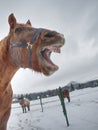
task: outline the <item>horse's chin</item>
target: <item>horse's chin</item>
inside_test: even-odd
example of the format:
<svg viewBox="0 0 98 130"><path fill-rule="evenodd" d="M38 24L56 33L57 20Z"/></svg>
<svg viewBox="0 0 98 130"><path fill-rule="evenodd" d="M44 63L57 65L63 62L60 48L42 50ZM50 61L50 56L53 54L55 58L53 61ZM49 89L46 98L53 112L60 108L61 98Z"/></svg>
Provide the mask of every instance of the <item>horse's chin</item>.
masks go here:
<svg viewBox="0 0 98 130"><path fill-rule="evenodd" d="M54 74L59 68L58 66L54 65L47 64L47 63L42 60L39 67L41 72L42 73L46 76L50 76Z"/></svg>
<svg viewBox="0 0 98 130"><path fill-rule="evenodd" d="M51 70L51 71L46 70L42 70L42 73L46 76L50 76L56 72Z"/></svg>

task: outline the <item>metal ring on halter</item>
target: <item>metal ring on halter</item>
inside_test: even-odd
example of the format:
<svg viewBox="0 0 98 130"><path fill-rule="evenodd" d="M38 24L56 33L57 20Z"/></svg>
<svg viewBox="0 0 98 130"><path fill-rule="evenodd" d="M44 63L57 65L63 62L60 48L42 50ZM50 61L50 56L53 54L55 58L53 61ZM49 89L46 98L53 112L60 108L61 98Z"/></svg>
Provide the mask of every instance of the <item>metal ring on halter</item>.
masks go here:
<svg viewBox="0 0 98 130"><path fill-rule="evenodd" d="M31 45L29 41L27 44L27 50L28 48L32 49L32 43Z"/></svg>

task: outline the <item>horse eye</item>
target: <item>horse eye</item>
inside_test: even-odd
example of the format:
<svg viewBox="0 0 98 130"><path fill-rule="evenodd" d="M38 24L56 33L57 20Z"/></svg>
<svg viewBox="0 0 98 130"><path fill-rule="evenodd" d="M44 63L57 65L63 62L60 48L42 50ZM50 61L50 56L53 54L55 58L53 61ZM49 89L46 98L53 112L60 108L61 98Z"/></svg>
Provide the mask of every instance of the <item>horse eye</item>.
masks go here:
<svg viewBox="0 0 98 130"><path fill-rule="evenodd" d="M15 33L20 33L22 30L22 28L16 28L15 31Z"/></svg>

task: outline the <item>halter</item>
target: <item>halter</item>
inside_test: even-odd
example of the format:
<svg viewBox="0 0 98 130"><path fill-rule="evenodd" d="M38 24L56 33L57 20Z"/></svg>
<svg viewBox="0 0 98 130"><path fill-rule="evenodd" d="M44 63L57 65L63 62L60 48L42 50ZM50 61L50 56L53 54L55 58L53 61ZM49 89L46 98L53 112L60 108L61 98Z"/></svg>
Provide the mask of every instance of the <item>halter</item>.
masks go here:
<svg viewBox="0 0 98 130"><path fill-rule="evenodd" d="M28 50L29 66L32 67L32 46L38 38L42 31L46 29L40 28L36 30L34 35L30 42L24 43L15 43L11 42L10 44L10 48L18 47L27 48ZM22 61L21 59L19 64L22 68ZM12 57L13 61L14 63L14 60ZM16 65L15 62L14 64Z"/></svg>

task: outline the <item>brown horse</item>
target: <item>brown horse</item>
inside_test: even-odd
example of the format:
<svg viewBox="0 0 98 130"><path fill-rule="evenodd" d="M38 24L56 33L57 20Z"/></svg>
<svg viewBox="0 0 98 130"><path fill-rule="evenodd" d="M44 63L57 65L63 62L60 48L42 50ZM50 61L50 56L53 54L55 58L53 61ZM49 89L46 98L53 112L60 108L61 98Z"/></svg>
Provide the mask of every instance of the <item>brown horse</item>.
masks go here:
<svg viewBox="0 0 98 130"><path fill-rule="evenodd" d="M19 103L20 103L21 106L24 114L25 113L27 112L26 109L27 108L29 112L30 110L30 101L28 99L24 98L22 98Z"/></svg>
<svg viewBox="0 0 98 130"><path fill-rule="evenodd" d="M67 98L69 103L70 101L70 95L68 90L66 89L67 90L63 90L63 94L64 98Z"/></svg>
<svg viewBox="0 0 98 130"><path fill-rule="evenodd" d="M55 65L50 59L50 55L53 51L54 52L60 53L60 49L64 44L64 36L61 34L55 31L53 31L46 29L40 28L36 28L32 27L30 20L23 24L18 23L14 15L12 14L11 14L8 19L8 21L10 28L9 33L4 39L0 41L0 130L6 130L7 126L7 122L10 114L11 109L12 95L12 91L11 87L10 82L12 78L19 68L29 68L35 71L42 73L47 76L51 75L52 74L56 71L58 70L58 66Z"/></svg>

